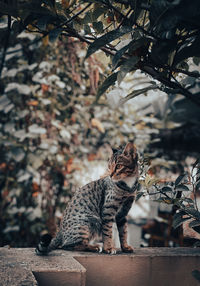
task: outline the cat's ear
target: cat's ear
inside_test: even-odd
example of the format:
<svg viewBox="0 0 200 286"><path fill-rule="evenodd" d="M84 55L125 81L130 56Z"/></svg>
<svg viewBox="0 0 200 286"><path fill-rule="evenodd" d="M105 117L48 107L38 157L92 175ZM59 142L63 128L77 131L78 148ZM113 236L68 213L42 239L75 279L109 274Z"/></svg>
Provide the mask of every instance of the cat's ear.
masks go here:
<svg viewBox="0 0 200 286"><path fill-rule="evenodd" d="M132 142L128 142L130 143L127 143L123 151L123 153L125 156L132 155L135 153L136 149L133 143Z"/></svg>

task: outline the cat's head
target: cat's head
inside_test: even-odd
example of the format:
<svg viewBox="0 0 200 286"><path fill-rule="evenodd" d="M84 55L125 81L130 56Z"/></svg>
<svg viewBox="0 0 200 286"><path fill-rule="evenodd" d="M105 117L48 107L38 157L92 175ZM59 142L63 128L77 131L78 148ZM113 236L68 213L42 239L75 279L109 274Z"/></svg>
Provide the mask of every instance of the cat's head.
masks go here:
<svg viewBox="0 0 200 286"><path fill-rule="evenodd" d="M128 142L125 147L120 149L113 149L113 153L109 161L108 165L110 176L114 181L123 180L124 178L136 176L138 172L138 156L137 151L135 146L132 142Z"/></svg>

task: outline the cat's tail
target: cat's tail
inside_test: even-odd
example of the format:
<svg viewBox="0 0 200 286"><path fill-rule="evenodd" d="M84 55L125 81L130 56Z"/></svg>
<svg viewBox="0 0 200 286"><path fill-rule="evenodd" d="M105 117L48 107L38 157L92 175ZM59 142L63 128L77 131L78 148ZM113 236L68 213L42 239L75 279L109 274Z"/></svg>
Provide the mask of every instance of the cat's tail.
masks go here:
<svg viewBox="0 0 200 286"><path fill-rule="evenodd" d="M56 249L60 246L62 241L61 234L58 232L55 238L52 239L52 236L50 234L46 234L41 237L40 241L35 250L36 254L39 255L48 255L49 252Z"/></svg>

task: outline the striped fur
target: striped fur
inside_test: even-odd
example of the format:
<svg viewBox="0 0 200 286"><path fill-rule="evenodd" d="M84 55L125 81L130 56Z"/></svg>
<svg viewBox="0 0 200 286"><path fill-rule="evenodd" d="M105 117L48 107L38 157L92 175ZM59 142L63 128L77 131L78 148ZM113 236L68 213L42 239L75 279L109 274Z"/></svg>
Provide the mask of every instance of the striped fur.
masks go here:
<svg viewBox="0 0 200 286"><path fill-rule="evenodd" d="M60 227L59 231L56 236L51 242L44 239L40 243L36 249L36 253L42 255L42 254L46 255L48 252L57 248L68 249L91 251L101 251L98 245L89 245L89 241L97 235L102 235L103 245L103 251L106 253L114 253L115 251L112 241L112 231L113 221L117 224L122 251L127 252L131 252L134 250L127 243L127 226L126 217L133 203L138 183L138 176L137 155L135 146L131 143L128 143L124 149L121 149L114 152L109 162L109 171L110 175L108 176L92 182L77 190L65 211ZM131 181L134 184L131 186Z"/></svg>

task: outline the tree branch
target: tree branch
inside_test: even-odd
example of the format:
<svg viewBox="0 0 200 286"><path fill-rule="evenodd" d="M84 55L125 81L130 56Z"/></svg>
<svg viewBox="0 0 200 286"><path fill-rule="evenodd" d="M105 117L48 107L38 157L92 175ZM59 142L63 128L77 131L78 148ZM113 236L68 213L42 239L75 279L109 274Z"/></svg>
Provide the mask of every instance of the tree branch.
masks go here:
<svg viewBox="0 0 200 286"><path fill-rule="evenodd" d="M199 106L200 106L200 98L197 96L195 96L192 94L186 89L182 87L179 83L173 82L168 79L164 77L157 71L151 67L149 66L142 66L144 67L140 67L140 69L165 85L166 87L171 88L173 89L171 90L176 90L176 92L181 94L185 96L187 98L192 101Z"/></svg>

